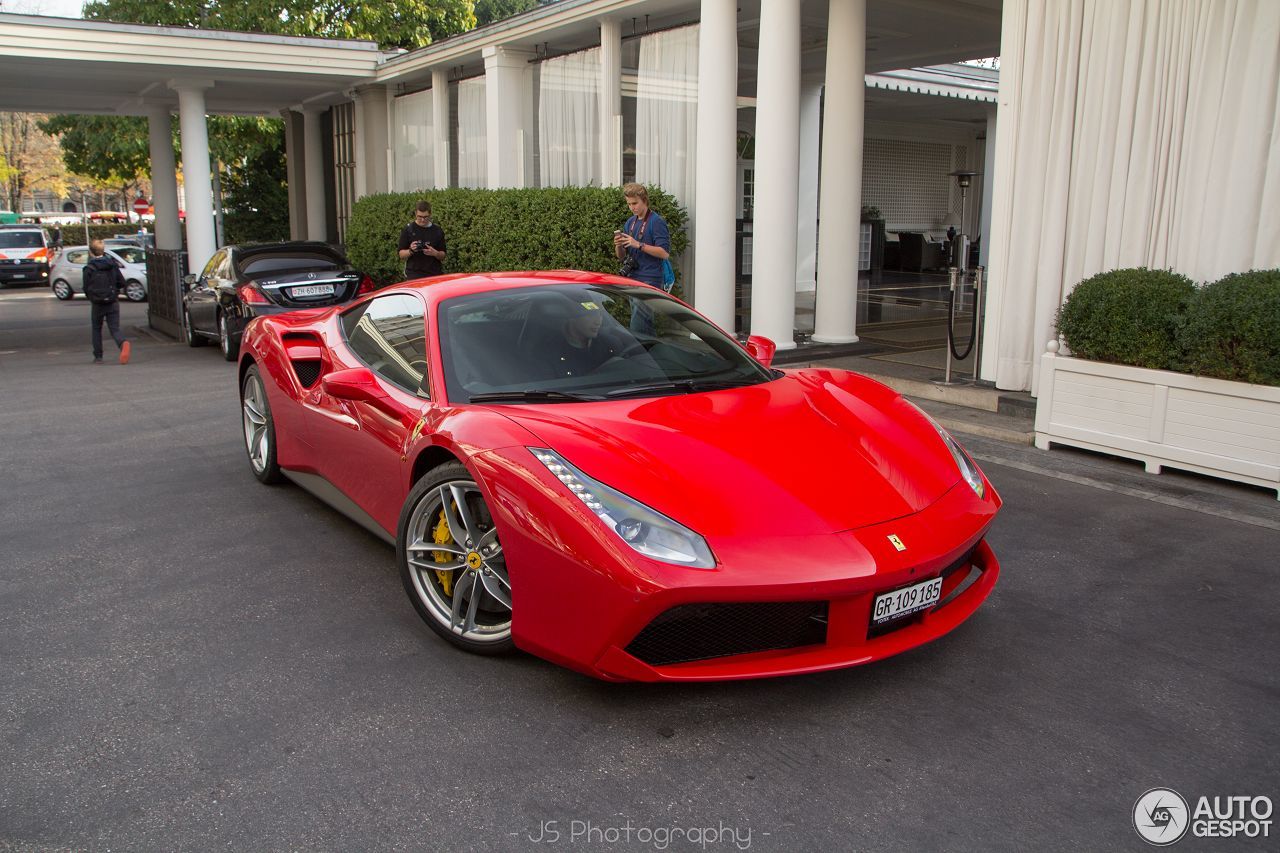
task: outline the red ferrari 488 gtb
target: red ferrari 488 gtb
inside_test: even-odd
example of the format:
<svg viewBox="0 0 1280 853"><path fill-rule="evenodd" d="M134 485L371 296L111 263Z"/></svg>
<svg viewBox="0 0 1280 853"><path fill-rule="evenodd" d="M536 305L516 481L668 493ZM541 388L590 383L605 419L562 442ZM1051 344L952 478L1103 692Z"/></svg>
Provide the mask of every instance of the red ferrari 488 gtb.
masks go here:
<svg viewBox="0 0 1280 853"><path fill-rule="evenodd" d="M997 582L998 562L984 538L1001 501L970 457L946 431L897 393L861 375L830 369L773 370L771 341L753 337L745 347L689 307L657 289L612 276L562 271L442 277L381 290L350 304L257 318L245 330L239 370L245 440L252 471L264 483L290 478L394 545L406 592L423 619L439 636L468 651L491 654L518 648L602 679L655 681L730 679L819 671L874 661L920 645L949 631L975 611Z"/></svg>

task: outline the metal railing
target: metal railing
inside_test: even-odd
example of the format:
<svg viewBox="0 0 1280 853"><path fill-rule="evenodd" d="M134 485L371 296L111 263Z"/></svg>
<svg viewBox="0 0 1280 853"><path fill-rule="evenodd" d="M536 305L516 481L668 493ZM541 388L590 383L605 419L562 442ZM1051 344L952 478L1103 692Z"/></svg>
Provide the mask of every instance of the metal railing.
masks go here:
<svg viewBox="0 0 1280 853"><path fill-rule="evenodd" d="M148 287L148 326L181 341L183 335L183 323L182 280L187 270L187 253L179 250L146 249L146 260Z"/></svg>

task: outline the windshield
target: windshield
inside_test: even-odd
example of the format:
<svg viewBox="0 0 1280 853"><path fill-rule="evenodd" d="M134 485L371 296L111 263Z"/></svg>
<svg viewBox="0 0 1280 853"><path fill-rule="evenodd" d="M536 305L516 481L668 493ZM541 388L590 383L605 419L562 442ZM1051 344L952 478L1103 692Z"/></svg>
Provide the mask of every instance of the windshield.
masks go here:
<svg viewBox="0 0 1280 853"><path fill-rule="evenodd" d="M774 379L774 374L746 354L730 337L684 305L651 287L564 284L504 290L453 298L442 302L438 313L440 348L450 402L482 402L550 402L630 396L658 396L757 384Z"/></svg>
<svg viewBox="0 0 1280 853"><path fill-rule="evenodd" d="M34 230L21 231L17 230L0 230L0 249L25 248L41 248L45 245L43 232Z"/></svg>
<svg viewBox="0 0 1280 853"><path fill-rule="evenodd" d="M126 263L133 264L141 264L145 263L145 252L141 248L133 247L116 247L111 250Z"/></svg>
<svg viewBox="0 0 1280 853"><path fill-rule="evenodd" d="M239 263L242 274L249 278L257 278L265 275L308 270L337 270L344 267L340 260L329 254L317 251L299 250L270 253L255 253L241 259Z"/></svg>

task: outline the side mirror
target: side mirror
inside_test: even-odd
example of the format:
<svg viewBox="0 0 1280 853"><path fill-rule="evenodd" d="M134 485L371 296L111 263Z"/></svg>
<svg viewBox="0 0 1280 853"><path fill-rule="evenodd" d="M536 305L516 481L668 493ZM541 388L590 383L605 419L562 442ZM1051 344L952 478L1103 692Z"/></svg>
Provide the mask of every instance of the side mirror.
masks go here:
<svg viewBox="0 0 1280 853"><path fill-rule="evenodd" d="M748 338L745 347L748 353L761 364L766 367L770 367L777 348L776 343L766 337L758 335L753 335Z"/></svg>
<svg viewBox="0 0 1280 853"><path fill-rule="evenodd" d="M193 273L183 276L182 281L182 286L183 292L188 292L194 287L198 279L197 275Z"/></svg>
<svg viewBox="0 0 1280 853"><path fill-rule="evenodd" d="M368 402L377 402L386 396L371 371L366 368L352 368L325 374L321 379L321 388L327 394L338 399Z"/></svg>

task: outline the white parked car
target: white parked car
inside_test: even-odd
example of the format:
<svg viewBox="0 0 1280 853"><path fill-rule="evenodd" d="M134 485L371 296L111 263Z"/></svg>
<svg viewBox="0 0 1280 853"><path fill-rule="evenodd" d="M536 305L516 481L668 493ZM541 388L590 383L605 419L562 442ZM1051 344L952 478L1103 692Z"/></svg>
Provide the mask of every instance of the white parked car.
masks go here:
<svg viewBox="0 0 1280 853"><path fill-rule="evenodd" d="M59 300L70 300L83 289L83 269L90 257L88 246L71 246L64 249L55 259L50 272L51 288ZM138 302L146 300L148 292L145 259L145 252L140 246L114 245L107 248L105 253L119 264L126 283L124 294L129 301Z"/></svg>

